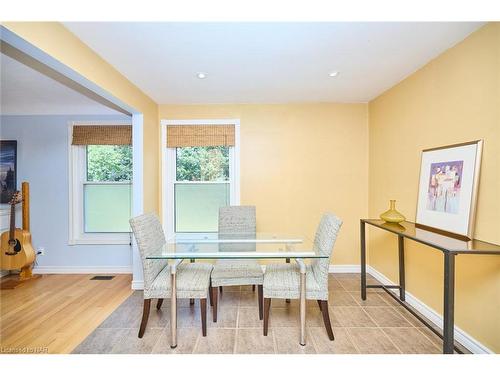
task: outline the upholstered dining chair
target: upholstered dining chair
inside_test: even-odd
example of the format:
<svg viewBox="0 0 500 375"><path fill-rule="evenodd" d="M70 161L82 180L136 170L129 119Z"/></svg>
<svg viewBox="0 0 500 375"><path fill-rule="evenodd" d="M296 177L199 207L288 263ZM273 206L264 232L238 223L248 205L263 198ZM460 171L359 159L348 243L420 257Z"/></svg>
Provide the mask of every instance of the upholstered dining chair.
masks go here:
<svg viewBox="0 0 500 375"><path fill-rule="evenodd" d="M142 319L139 331L138 337L142 339L147 325L150 309L151 299L157 299L157 309L160 309L164 298L171 298L171 286L170 267L167 260L159 259L148 259L146 257L159 252L166 243L164 233L159 218L154 214L148 213L131 219L130 224L136 239L143 265L144 281L144 302ZM213 266L207 263L181 263L177 268L176 282L177 292L177 298L186 299L200 299L200 305L203 336L206 336L206 302L209 292L210 276Z"/></svg>
<svg viewBox="0 0 500 375"><path fill-rule="evenodd" d="M241 260L221 259L216 262L211 277L213 305L213 322L217 321L218 290L222 291L223 286L239 286L252 285L254 290L256 284L258 288L259 319L263 320L263 303L262 296L263 272L259 263L255 260ZM219 208L219 223L218 228L219 238L226 238L246 236L249 238L255 238L256 232L256 211L255 206L229 206ZM219 251L255 251L256 243L228 243L219 245Z"/></svg>
<svg viewBox="0 0 500 375"><path fill-rule="evenodd" d="M322 313L324 323L329 339L334 341L334 335L331 326L328 307L328 273L331 255L339 231L343 221L333 214L328 213L323 215L319 224L315 237L313 247L314 251L320 254L328 255L328 258L322 258L314 259L311 264L306 266L306 299L317 300L320 309ZM263 291L264 295L264 318L263 331L265 337L268 332L270 306L272 298L289 299L300 299L300 270L298 264L290 263L288 264L270 264L266 266L266 270L264 276Z"/></svg>

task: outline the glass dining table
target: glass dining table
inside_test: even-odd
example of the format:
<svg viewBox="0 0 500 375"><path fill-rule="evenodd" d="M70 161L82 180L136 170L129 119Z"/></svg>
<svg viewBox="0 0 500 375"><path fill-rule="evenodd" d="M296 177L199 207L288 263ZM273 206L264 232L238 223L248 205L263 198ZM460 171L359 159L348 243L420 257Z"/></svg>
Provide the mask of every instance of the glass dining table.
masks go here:
<svg viewBox="0 0 500 375"><path fill-rule="evenodd" d="M161 259L170 261L171 281L171 348L175 348L177 344L177 322L176 271L178 266L185 260L192 261L196 260L239 259L271 259L278 260L282 259L288 262L293 259L297 262L300 272L300 335L299 344L305 346L306 292L306 266L304 260L310 259L324 258L328 257L311 250L303 250L303 245L308 239L303 236L258 232L256 233L240 233L224 234L212 233L207 235L193 234L178 234L168 239L166 245L159 249L157 253L152 253L145 258L150 259Z"/></svg>

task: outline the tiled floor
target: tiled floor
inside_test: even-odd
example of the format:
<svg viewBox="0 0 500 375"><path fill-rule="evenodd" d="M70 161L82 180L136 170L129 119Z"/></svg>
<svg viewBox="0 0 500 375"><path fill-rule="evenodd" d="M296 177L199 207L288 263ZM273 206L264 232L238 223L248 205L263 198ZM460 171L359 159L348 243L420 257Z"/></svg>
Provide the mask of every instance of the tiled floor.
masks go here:
<svg viewBox="0 0 500 375"><path fill-rule="evenodd" d="M298 300L286 305L285 300L272 300L270 330L267 338L262 335L262 321L258 320L257 293L252 292L250 287L225 287L219 303L218 323L213 323L211 308L208 312L208 333L206 337L201 336L201 324L198 300L194 306L190 306L188 300L178 301L178 348L170 349L169 304L166 300L161 310L152 309L144 339L138 339L137 334L142 312L142 292L136 292L120 306L89 336L75 349L74 353L243 353L283 354L292 353L428 353L441 353L439 338L434 339L433 333L382 291L370 290L366 302L359 298L359 274L333 274L329 278L330 293L329 302L331 320L336 340L329 342L316 301L307 301L307 346L299 346L299 319ZM370 283L377 282L371 278Z"/></svg>

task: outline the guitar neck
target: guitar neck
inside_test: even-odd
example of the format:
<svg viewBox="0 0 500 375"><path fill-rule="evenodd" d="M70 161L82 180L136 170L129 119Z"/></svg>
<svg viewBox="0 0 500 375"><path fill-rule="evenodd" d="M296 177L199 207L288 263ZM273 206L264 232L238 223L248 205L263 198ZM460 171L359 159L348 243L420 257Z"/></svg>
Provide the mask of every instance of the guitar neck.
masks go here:
<svg viewBox="0 0 500 375"><path fill-rule="evenodd" d="M28 231L30 230L30 210L29 189L29 183L27 182L22 182L22 229Z"/></svg>
<svg viewBox="0 0 500 375"><path fill-rule="evenodd" d="M15 203L11 203L10 222L9 236L9 240L13 240L15 236Z"/></svg>

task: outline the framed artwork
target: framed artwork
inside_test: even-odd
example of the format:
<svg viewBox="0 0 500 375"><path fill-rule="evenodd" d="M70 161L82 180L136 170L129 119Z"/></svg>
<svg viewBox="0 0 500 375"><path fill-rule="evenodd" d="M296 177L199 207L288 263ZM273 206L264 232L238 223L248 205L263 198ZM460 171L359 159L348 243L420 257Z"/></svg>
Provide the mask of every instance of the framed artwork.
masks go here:
<svg viewBox="0 0 500 375"><path fill-rule="evenodd" d="M423 150L421 159L419 187L416 220L417 226L447 234L464 239L472 239L473 234L481 160L483 140Z"/></svg>
<svg viewBox="0 0 500 375"><path fill-rule="evenodd" d="M12 195L17 189L16 177L17 165L17 141L13 140L0 140L0 203L9 203Z"/></svg>

